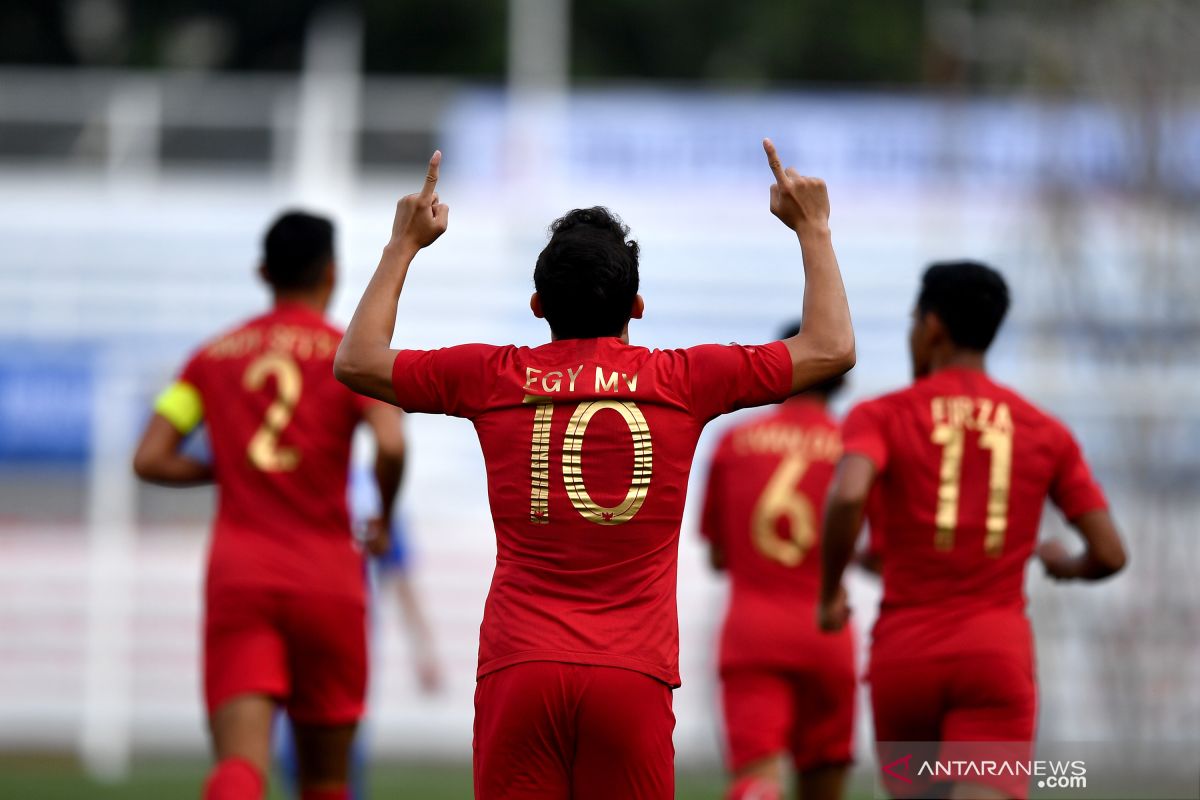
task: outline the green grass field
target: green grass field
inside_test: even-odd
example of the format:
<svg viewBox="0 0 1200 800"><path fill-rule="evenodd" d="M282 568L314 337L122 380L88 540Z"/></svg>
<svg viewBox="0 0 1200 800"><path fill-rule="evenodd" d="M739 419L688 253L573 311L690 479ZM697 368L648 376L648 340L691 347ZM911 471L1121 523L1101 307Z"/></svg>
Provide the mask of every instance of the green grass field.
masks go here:
<svg viewBox="0 0 1200 800"><path fill-rule="evenodd" d="M176 798L198 798L207 764L194 761L152 761L137 765L129 780L116 783L101 783L89 779L73 761L59 758L0 758L0 798L27 800L170 800ZM472 797L470 768L465 765L441 765L384 763L371 767L370 798L419 798L423 800L461 800ZM720 800L724 778L717 772L680 771L677 780L677 799L682 800ZM273 785L269 800L286 800L286 795ZM861 790L847 799L870 798L870 792Z"/></svg>

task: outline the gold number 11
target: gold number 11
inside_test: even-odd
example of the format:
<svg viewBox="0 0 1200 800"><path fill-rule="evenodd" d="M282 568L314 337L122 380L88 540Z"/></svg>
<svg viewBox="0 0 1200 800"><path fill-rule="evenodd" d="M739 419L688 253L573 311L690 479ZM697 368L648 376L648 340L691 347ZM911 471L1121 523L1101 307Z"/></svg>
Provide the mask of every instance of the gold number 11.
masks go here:
<svg viewBox="0 0 1200 800"><path fill-rule="evenodd" d="M984 549L987 556L998 557L1003 549L1007 525L1011 479L1013 431L1009 429L990 427L980 432L978 446L991 452L986 513L986 534L984 540ZM953 548L958 521L962 463L965 440L965 428L947 424L938 424L933 427L931 441L943 447L940 467L935 520L936 528L934 543L936 549L945 551Z"/></svg>

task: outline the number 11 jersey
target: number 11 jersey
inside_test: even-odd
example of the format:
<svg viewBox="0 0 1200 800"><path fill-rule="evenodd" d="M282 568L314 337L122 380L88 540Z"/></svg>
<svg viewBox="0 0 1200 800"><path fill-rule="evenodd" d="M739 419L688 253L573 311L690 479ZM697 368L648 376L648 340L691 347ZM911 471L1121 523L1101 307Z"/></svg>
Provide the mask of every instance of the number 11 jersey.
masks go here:
<svg viewBox="0 0 1200 800"><path fill-rule="evenodd" d="M1063 424L978 370L950 367L919 380L906 389L857 405L842 426L844 452L868 457L877 469L876 483L886 515L882 546L883 598L873 637L873 652L917 658L1003 651L1031 652L1032 638L1025 614L1024 571L1036 543L1043 505L1049 498L1069 521L1107 504L1071 434Z"/></svg>
<svg viewBox="0 0 1200 800"><path fill-rule="evenodd" d="M434 351L399 351L392 372L398 405L409 412L444 413L473 421L487 466L489 499L497 540L497 561L481 627L478 676L524 661L549 661L617 667L643 672L672 686L679 686L676 581L679 534L692 459L699 434L710 419L738 408L776 402L791 393L792 363L784 343L756 347L706 345L682 350L653 351L610 338L559 340L536 348L468 344Z"/></svg>

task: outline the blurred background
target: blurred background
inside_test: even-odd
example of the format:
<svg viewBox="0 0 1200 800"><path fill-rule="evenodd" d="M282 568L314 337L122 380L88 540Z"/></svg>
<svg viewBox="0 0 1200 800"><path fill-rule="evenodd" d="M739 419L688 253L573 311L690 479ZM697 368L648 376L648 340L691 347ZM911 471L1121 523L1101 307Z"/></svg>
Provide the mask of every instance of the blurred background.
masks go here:
<svg viewBox="0 0 1200 800"><path fill-rule="evenodd" d="M0 6L0 797L194 797L207 760L199 684L199 599L212 492L157 490L134 481L129 455L153 398L199 341L264 308L268 296L255 277L262 232L280 209L297 206L333 215L339 226L340 285L332 315L344 324L385 243L396 198L417 188L431 150L445 151L440 194L452 207L450 233L419 258L403 298L397 340L418 348L473 340L538 345L548 333L527 311L533 264L552 219L575 205L606 204L622 215L641 244L646 318L630 329L634 342L654 347L768 339L801 308L802 275L794 239L769 213L762 136L773 136L787 162L830 183L835 237L858 331L858 364L838 408L907 381L907 318L921 269L932 259L970 257L994 262L1010 280L1016 304L992 357L992 370L1075 429L1129 537L1131 568L1100 587L1053 586L1034 568L1028 582L1039 651L1042 742L1103 744L1137 785L1195 796L1200 773L1200 491L1200 3L944 0L772 1L370 0L357 4L175 0L11 0ZM432 625L441 689L422 692L398 606L387 596L378 605L368 733L377 795L467 797L477 633L494 554L482 461L469 424L413 415L405 506L413 579ZM679 578L683 688L675 694L680 797L719 797L721 778L714 639L726 587L707 568L691 506L684 524ZM861 636L873 619L878 587L856 575L852 587ZM860 714L858 792L871 791L870 720ZM700 487L708 451L728 419L713 424L700 445L692 487ZM1044 534L1063 532L1048 513Z"/></svg>

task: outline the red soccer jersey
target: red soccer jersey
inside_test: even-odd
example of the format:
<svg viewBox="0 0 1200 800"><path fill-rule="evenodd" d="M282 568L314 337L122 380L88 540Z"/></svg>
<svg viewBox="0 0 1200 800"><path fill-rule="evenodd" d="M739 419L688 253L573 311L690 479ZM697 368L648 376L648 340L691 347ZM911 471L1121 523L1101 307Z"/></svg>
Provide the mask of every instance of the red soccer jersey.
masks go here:
<svg viewBox="0 0 1200 800"><path fill-rule="evenodd" d="M1069 520L1107 505L1073 437L1063 425L978 370L944 369L901 391L858 405L847 417L843 430L845 452L864 455L874 462L886 512L882 549L884 596L874 634L875 651L915 657L1029 648L1033 642L1025 615L1024 568L1035 547L1042 508L1049 497Z"/></svg>
<svg viewBox="0 0 1200 800"><path fill-rule="evenodd" d="M731 595L721 637L720 664L722 668L740 665L795 667L826 656L827 636L817 631L814 612L821 578L817 546L825 498L841 448L839 429L823 405L799 396L727 433L719 444L711 466L701 522L701 533L720 549L731 583Z"/></svg>
<svg viewBox="0 0 1200 800"><path fill-rule="evenodd" d="M366 401L335 380L331 364L342 335L319 314L300 305L284 304L205 345L189 360L179 379L199 392L211 445L219 501L210 553L208 587L243 585L363 597L362 557L352 538L346 495L351 440Z"/></svg>
<svg viewBox="0 0 1200 800"><path fill-rule="evenodd" d="M393 378L398 405L410 412L443 413L473 420L488 470L489 499L497 538L497 563L481 626L479 676L518 662L543 660L620 667L641 671L674 686L679 684L676 597L677 545L691 463L697 438L709 419L737 408L777 401L790 393L792 366L785 344L752 347L710 345L675 351L653 351L625 344L616 338L561 340L535 348L466 345L433 351L400 351L395 359Z"/></svg>

